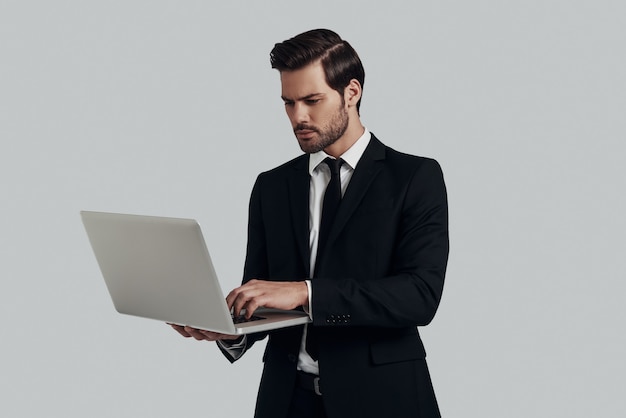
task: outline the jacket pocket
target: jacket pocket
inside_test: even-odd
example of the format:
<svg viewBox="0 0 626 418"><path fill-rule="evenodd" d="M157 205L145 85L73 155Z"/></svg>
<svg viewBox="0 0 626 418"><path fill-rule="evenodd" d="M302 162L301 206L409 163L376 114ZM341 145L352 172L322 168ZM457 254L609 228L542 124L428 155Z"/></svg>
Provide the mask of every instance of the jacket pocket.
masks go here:
<svg viewBox="0 0 626 418"><path fill-rule="evenodd" d="M415 360L420 359L424 359L426 355L424 347L420 337L417 333L408 335L404 335L397 337L383 339L372 342L370 346L370 352L372 363L376 365Z"/></svg>

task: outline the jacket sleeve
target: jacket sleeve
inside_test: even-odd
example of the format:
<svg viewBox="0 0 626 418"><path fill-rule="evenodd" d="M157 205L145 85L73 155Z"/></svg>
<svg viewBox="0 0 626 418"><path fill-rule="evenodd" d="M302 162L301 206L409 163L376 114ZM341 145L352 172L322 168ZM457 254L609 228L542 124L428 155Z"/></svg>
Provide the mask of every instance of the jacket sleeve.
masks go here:
<svg viewBox="0 0 626 418"><path fill-rule="evenodd" d="M394 208L389 218L382 221L388 224L387 229L394 231L384 236L378 244L378 254L362 254L362 264L367 265L371 258L383 257L385 266L380 277L327 277L317 278L312 281L313 324L317 326L341 326L402 327L426 325L432 320L439 304L442 293L449 249L448 232L448 218L446 190L440 166L435 160L423 159L406 178L405 186L396 188L402 192L394 197ZM330 263L341 264L341 260L331 260ZM358 241L347 244L358 247Z"/></svg>

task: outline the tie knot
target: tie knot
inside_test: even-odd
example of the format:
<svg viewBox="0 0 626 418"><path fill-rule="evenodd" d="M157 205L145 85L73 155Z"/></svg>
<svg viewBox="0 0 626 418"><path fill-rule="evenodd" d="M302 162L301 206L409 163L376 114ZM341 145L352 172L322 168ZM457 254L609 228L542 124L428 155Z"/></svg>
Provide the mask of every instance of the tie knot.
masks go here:
<svg viewBox="0 0 626 418"><path fill-rule="evenodd" d="M323 162L327 164L330 169L331 175L331 177L335 177L335 176L339 175L339 171L341 166L344 162L344 160L340 159L335 159L328 157L323 160Z"/></svg>

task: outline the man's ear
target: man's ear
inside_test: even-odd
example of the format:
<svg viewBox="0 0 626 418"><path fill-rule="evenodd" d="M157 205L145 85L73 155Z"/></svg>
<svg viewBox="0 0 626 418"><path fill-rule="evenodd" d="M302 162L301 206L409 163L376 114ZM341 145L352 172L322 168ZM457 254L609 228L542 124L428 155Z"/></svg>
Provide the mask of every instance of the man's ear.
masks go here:
<svg viewBox="0 0 626 418"><path fill-rule="evenodd" d="M348 107L355 107L360 99L362 92L362 88L360 83L357 79L352 79L349 83L344 90L344 101Z"/></svg>

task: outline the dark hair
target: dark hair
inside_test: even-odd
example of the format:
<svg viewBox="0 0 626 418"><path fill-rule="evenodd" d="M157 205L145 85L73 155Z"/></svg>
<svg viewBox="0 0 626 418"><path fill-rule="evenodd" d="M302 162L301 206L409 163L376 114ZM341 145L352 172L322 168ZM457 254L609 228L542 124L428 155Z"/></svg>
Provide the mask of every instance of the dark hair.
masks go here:
<svg viewBox="0 0 626 418"><path fill-rule="evenodd" d="M330 87L338 92L343 97L344 90L352 79L357 79L363 88L365 73L361 61L356 52L348 42L343 40L337 33L326 29L315 29L300 34L281 43L276 43L270 54L271 67L281 72L300 69L320 59L326 77L326 81ZM359 110L361 99L357 104L357 111Z"/></svg>

